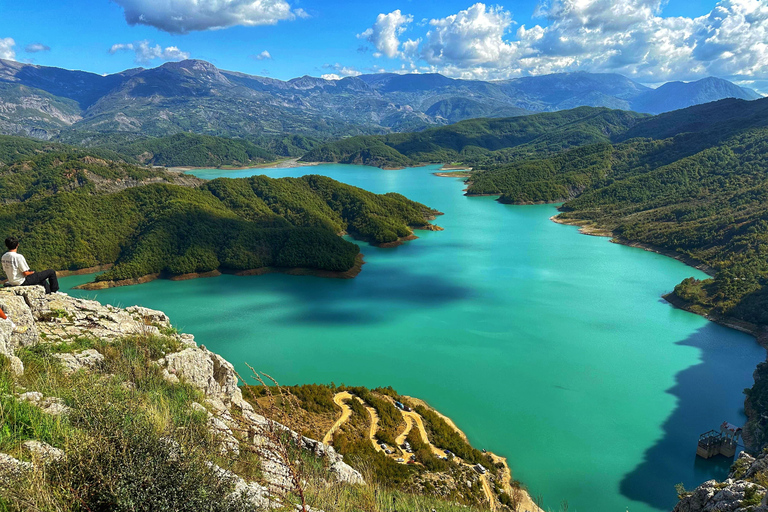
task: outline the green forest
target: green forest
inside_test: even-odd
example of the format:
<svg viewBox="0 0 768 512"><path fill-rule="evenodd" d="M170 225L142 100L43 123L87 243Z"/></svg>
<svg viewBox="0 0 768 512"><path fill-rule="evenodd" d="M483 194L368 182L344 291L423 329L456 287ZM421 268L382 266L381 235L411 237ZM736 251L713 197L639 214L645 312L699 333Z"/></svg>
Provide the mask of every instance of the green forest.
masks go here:
<svg viewBox="0 0 768 512"><path fill-rule="evenodd" d="M571 110L512 118L474 119L459 122L452 125L425 130L421 132L352 137L322 145L308 152L302 157L302 161L352 163L383 167L401 167L423 163L444 163L459 162L476 167L483 167L512 161L520 158L546 154L593 143L610 142L611 138L626 131L648 116L631 112L603 108L582 107Z"/></svg>
<svg viewBox="0 0 768 512"><path fill-rule="evenodd" d="M15 158L10 165L0 166L0 199L6 203L0 212L0 232L20 238L20 249L35 269L73 270L114 263L98 280L132 279L153 273L168 276L217 270L233 272L264 267L297 267L345 272L354 266L360 248L338 236L344 232L376 244L390 242L411 234L411 227L422 227L437 213L398 194L377 195L321 176L275 179L259 176L236 179L220 178L209 182L175 183L179 176L164 171L103 159L81 151L65 150ZM25 151L23 143L17 155Z"/></svg>

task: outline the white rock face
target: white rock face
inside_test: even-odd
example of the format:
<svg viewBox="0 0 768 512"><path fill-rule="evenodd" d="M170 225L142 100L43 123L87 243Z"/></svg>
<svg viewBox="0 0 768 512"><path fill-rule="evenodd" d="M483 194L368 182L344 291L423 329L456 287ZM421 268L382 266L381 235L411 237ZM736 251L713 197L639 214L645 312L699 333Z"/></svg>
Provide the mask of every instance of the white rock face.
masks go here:
<svg viewBox="0 0 768 512"><path fill-rule="evenodd" d="M36 323L31 311L23 296L12 293L0 293L0 306L10 320L17 326L14 330L10 323L0 321L0 351L7 355L17 348L36 345L39 341L39 335ZM21 288L30 288L33 294L36 288L44 291L43 287L29 287L5 288L1 290L17 290Z"/></svg>
<svg viewBox="0 0 768 512"><path fill-rule="evenodd" d="M237 385L238 381L234 368L231 364L220 356L202 348L187 348L181 351L168 355L158 362L169 374L183 379L204 392L207 397L219 399L226 404L242 402L242 394Z"/></svg>
<svg viewBox="0 0 768 512"><path fill-rule="evenodd" d="M723 482L711 480L702 484L692 491L689 496L684 497L674 508L674 512L745 512L749 510L753 512L768 512L768 494L765 487L745 480L732 478L736 474L733 468L729 478ZM765 454L756 459L745 453L741 453L735 467L748 465L748 469L739 478L750 478L758 472L764 472L768 466ZM760 501L759 505L746 509L742 503L747 497L747 492L756 495Z"/></svg>
<svg viewBox="0 0 768 512"><path fill-rule="evenodd" d="M33 464L21 461L4 453L0 453L0 484L6 484L13 483L15 480L34 469Z"/></svg>
<svg viewBox="0 0 768 512"><path fill-rule="evenodd" d="M33 460L45 463L53 462L61 459L64 455L63 451L44 442L31 440L23 443L22 448L30 455Z"/></svg>
<svg viewBox="0 0 768 512"><path fill-rule="evenodd" d="M95 349L88 349L77 353L72 353L54 354L54 357L62 363L65 373L72 373L82 369L90 369L95 367L104 361L104 356Z"/></svg>

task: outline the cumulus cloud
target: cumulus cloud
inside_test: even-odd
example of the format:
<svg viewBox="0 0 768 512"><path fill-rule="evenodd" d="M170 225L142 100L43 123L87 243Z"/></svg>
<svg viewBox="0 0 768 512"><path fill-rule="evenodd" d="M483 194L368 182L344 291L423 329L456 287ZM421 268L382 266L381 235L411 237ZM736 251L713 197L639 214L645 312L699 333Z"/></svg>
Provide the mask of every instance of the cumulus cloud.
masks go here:
<svg viewBox="0 0 768 512"><path fill-rule="evenodd" d="M158 44L152 46L148 40L138 41L139 42L114 44L109 50L110 54L126 51L135 53L135 62L138 64L147 64L153 60L160 59L164 61L178 61L188 59L191 54L181 51L178 47L172 46L163 48Z"/></svg>
<svg viewBox="0 0 768 512"><path fill-rule="evenodd" d="M52 49L48 46L40 43L30 43L25 48L25 52L30 53L35 53L49 51Z"/></svg>
<svg viewBox="0 0 768 512"><path fill-rule="evenodd" d="M421 70L442 72L454 76L470 78L500 78L578 70L621 73L640 81L692 80L711 75L744 80L756 78L768 79L768 0L720 0L710 13L696 18L663 16L664 0L549 0L538 7L534 15L546 19L547 23L519 26L515 31L511 13L502 7L489 7L480 2L455 14L429 21L422 41L413 38L401 46L397 38L402 31L394 33L396 56L408 61L418 54ZM373 29L363 35L374 37Z"/></svg>
<svg viewBox="0 0 768 512"><path fill-rule="evenodd" d="M357 35L358 38L365 39L373 45L377 50L374 54L375 58L383 55L387 57L393 58L403 54L399 51L400 43L399 37L413 20L413 16L409 15L403 15L399 9L387 14L382 13L378 15L374 25L363 32Z"/></svg>
<svg viewBox="0 0 768 512"><path fill-rule="evenodd" d="M15 60L16 56L14 49L15 45L14 39L10 38L0 38L0 59L11 60Z"/></svg>
<svg viewBox="0 0 768 512"><path fill-rule="evenodd" d="M334 71L334 73L325 74L320 76L323 78L330 79L338 79L351 76L358 76L362 74L361 72L352 67L347 66L337 63L333 64L324 64L322 68L327 69ZM335 78L329 78L331 77L337 77Z"/></svg>
<svg viewBox="0 0 768 512"><path fill-rule="evenodd" d="M488 7L481 3L476 3L468 9L442 19L434 19L429 22L430 27L422 53L424 60L430 64L452 63L467 67L491 65L495 66L508 64L517 51L517 44L504 41L503 36L512 23L512 15L500 7Z"/></svg>
<svg viewBox="0 0 768 512"><path fill-rule="evenodd" d="M293 10L287 0L112 0L124 9L126 21L132 25L138 24L151 26L170 33L184 34L189 32L240 26L274 25L280 21L309 17L303 9Z"/></svg>
<svg viewBox="0 0 768 512"><path fill-rule="evenodd" d="M270 53L266 50L265 50L260 53L256 55L252 55L251 57L255 60L272 60L272 57Z"/></svg>

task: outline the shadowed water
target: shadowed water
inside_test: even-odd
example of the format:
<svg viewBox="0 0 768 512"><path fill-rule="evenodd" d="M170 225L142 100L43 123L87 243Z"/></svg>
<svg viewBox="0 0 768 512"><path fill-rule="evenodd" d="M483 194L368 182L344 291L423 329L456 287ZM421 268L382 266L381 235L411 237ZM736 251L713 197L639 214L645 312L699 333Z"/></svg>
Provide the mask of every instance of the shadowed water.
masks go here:
<svg viewBox="0 0 768 512"><path fill-rule="evenodd" d="M137 303L166 311L176 325L244 370L246 362L275 376L282 384L331 382L370 386L391 385L402 393L421 397L455 420L475 445L508 456L515 475L554 509L567 499L572 511L592 512L669 510L676 502L674 484L682 482L689 487L726 474L727 464L694 460L697 435L726 421L743 422L743 388L750 386L752 370L765 355L752 338L670 306L659 298L687 276L705 277L701 272L659 255L610 243L607 239L580 235L575 228L550 222L554 206L502 206L490 197L463 197L461 180L432 177L433 167L390 171L358 166L325 165L311 168L262 171L273 177L318 173L379 193L396 191L446 213L435 221L445 232L418 232L419 239L393 249L379 249L360 242L367 264L353 281L280 275L241 277L229 276L178 282L163 281L97 292L100 301L123 305ZM254 172L202 171L200 177L246 176ZM69 286L90 279L83 276L62 280Z"/></svg>

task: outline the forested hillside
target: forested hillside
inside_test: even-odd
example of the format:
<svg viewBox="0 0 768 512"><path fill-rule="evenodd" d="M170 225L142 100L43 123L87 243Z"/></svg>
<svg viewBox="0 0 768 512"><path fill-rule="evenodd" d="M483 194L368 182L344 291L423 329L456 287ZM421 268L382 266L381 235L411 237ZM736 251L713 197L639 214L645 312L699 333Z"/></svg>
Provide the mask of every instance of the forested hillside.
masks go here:
<svg viewBox="0 0 768 512"><path fill-rule="evenodd" d="M343 231L376 244L395 241L412 233L411 227L422 227L437 213L398 194L378 195L319 176L273 179L262 176L204 182L186 176L102 159L92 155L65 151L16 159L11 165L0 166L0 200L7 203L0 211L0 233L20 237L23 252L34 267L73 270L108 264L115 264L100 280L133 279L150 274L173 275L217 270L234 272L265 267L297 267L344 272L353 267L360 248L337 235Z"/></svg>
<svg viewBox="0 0 768 512"><path fill-rule="evenodd" d="M500 194L500 201L505 203L566 202L559 217L563 221L585 223L612 232L620 239L652 245L704 264L716 271L716 277L703 282L688 280L676 287L675 294L697 312L731 316L755 324L768 324L768 176L768 101L725 100L656 116L641 122L616 138L623 142L590 145L541 158L523 159L504 165L493 166L472 176L467 194Z"/></svg>
<svg viewBox="0 0 768 512"><path fill-rule="evenodd" d="M438 163L459 162L474 166L486 166L518 159L523 157L550 153L588 144L611 141L611 137L624 132L648 116L631 112L603 108L581 107L572 110L519 117L496 119L474 119L460 122L446 127L434 128L415 133L394 134L383 136L360 136L329 143L308 152L302 157L303 161L354 163L384 167L401 167L418 163Z"/></svg>
<svg viewBox="0 0 768 512"><path fill-rule="evenodd" d="M275 160L276 156L272 153L248 141L240 139L234 139L185 133L180 133L175 135L158 138L146 138L130 143L105 146L118 152L129 156L144 164L173 167L180 166L201 167L246 166Z"/></svg>

